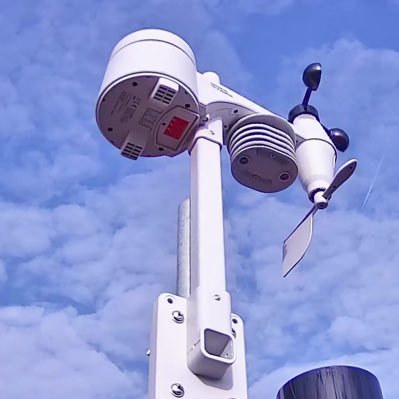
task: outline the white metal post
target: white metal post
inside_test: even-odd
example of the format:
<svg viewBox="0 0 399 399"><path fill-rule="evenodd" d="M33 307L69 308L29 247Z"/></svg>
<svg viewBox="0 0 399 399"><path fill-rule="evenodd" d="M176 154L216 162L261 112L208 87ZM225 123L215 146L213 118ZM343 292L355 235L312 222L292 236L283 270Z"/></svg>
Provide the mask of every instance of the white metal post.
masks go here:
<svg viewBox="0 0 399 399"><path fill-rule="evenodd" d="M222 133L223 127L221 117L207 123L207 126L199 130L197 134L198 138L191 152L191 267L192 271L191 278L192 288L217 295L226 290L223 218L220 145L205 137L209 136L216 141Z"/></svg>
<svg viewBox="0 0 399 399"><path fill-rule="evenodd" d="M223 122L221 117L217 117L210 120L197 132L191 152L191 180L190 245L191 293L188 303L188 365L192 372L207 377L217 379L222 377L235 360L235 355L231 324L231 303L230 296L226 289L222 190L220 150L223 144ZM209 78L219 83L217 74L209 73Z"/></svg>
<svg viewBox="0 0 399 399"><path fill-rule="evenodd" d="M181 205L179 211L178 282L178 295L163 294L159 297L154 310L154 321L151 339L151 351L149 375L149 399L161 399L171 395L178 398L185 396L195 399L206 398L210 399L231 398L247 399L244 332L243 322L239 316L231 313L231 300L226 288L222 193L221 164L220 152L223 145L223 122L221 117L208 115L208 120L197 131L191 146L191 197ZM204 76L214 84L219 82L216 74L206 72Z"/></svg>

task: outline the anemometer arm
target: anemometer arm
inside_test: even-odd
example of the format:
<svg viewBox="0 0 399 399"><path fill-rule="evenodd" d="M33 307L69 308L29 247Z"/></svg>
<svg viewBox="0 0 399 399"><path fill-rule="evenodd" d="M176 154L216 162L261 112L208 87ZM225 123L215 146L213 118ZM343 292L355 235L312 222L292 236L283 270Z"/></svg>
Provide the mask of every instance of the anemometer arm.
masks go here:
<svg viewBox="0 0 399 399"><path fill-rule="evenodd" d="M297 127L284 118L257 104L246 98L217 81L213 81L210 77L216 74L209 72L203 73L197 72L198 90L199 102L203 108L203 113L213 118L217 117L221 117L223 121L224 139L226 135L226 131L239 120L247 115L259 114L271 116L279 119L290 127L295 133L297 144L309 139L320 137L320 131L316 132L316 136L314 136L314 130L307 131Z"/></svg>
<svg viewBox="0 0 399 399"><path fill-rule="evenodd" d="M224 137L226 142L226 131L240 119L246 116L257 113L269 116L291 128L295 134L295 149L299 179L311 202L316 203L319 208L327 207L327 200L321 195L330 184L334 176L337 152L335 146L319 120L317 110L309 105L300 105L292 110L288 122L283 118L256 104L216 81L209 80L209 73L197 73L200 103L205 107L207 114L213 118L218 117L222 118L225 132Z"/></svg>
<svg viewBox="0 0 399 399"><path fill-rule="evenodd" d="M332 142L319 120L317 110L313 107L309 105L305 107L303 105L299 106L296 113L290 113L288 120L255 103L230 89L219 82L214 82L209 77L215 74L209 72L203 73L197 72L199 102L204 108L203 112L212 117L216 117L220 116L223 120L224 128L226 130L243 117L254 114L259 114L272 116L280 119L289 125L295 133L296 139L296 147L307 140L318 139L327 142L336 152ZM303 116L313 116L312 121L308 123L302 123L297 119Z"/></svg>

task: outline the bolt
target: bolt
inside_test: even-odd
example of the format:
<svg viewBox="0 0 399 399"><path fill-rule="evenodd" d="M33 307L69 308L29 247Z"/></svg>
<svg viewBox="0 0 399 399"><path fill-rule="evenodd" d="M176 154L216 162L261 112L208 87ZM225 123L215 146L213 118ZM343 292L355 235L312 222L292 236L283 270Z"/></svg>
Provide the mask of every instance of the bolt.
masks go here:
<svg viewBox="0 0 399 399"><path fill-rule="evenodd" d="M180 398L184 396L184 389L182 385L178 383L175 383L171 385L171 391L174 396L178 398Z"/></svg>
<svg viewBox="0 0 399 399"><path fill-rule="evenodd" d="M249 162L249 158L246 156L241 156L239 160L240 164L244 164L243 165L248 163Z"/></svg>
<svg viewBox="0 0 399 399"><path fill-rule="evenodd" d="M259 180L259 176L257 175L253 175L253 179L254 181L258 181Z"/></svg>
<svg viewBox="0 0 399 399"><path fill-rule="evenodd" d="M213 135L215 135L214 131L210 130L210 134Z"/></svg>
<svg viewBox="0 0 399 399"><path fill-rule="evenodd" d="M285 172L280 175L280 180L285 181L289 179L290 178L290 174L287 172Z"/></svg>
<svg viewBox="0 0 399 399"><path fill-rule="evenodd" d="M151 353L151 351L149 348L146 352L146 356L149 357Z"/></svg>
<svg viewBox="0 0 399 399"><path fill-rule="evenodd" d="M316 205L318 209L323 209L327 208L328 204L326 203L320 203L316 204Z"/></svg>
<svg viewBox="0 0 399 399"><path fill-rule="evenodd" d="M217 294L216 295L215 293L214 298L216 301L220 301L221 300L221 296Z"/></svg>
<svg viewBox="0 0 399 399"><path fill-rule="evenodd" d="M208 117L204 116L203 118L202 116L202 122L207 122L209 120Z"/></svg>
<svg viewBox="0 0 399 399"><path fill-rule="evenodd" d="M175 322L180 324L184 322L184 316L182 312L180 311L173 311L172 314L173 318Z"/></svg>

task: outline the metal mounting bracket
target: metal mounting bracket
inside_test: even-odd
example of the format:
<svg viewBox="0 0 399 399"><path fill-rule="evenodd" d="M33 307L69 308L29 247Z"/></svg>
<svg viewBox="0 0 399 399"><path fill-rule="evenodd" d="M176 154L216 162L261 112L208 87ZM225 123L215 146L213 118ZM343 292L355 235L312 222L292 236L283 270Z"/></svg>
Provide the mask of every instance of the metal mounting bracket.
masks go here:
<svg viewBox="0 0 399 399"><path fill-rule="evenodd" d="M192 399L247 399L247 392L244 333L243 323L240 317L234 314L231 315L231 325L236 357L236 361L229 367L221 379L210 379L196 375L190 370L187 364L187 299L171 294L165 294L160 295L154 307L152 337L151 335L148 399L170 399L186 397Z"/></svg>

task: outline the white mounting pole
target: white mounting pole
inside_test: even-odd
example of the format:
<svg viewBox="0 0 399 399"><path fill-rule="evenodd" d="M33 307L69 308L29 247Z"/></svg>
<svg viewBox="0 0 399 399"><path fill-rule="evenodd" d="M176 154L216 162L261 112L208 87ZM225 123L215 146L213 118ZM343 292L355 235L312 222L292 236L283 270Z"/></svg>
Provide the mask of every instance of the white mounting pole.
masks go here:
<svg viewBox="0 0 399 399"><path fill-rule="evenodd" d="M215 136L222 131L222 121L220 117L215 120L208 122L206 127L199 130L197 134L198 138L191 152L191 263L192 271L191 278L192 288L201 289L202 292L217 294L226 290L223 218L220 154L220 147L217 142L211 141L205 137L209 135Z"/></svg>
<svg viewBox="0 0 399 399"><path fill-rule="evenodd" d="M223 145L223 124L221 115L212 115L212 110L206 108L209 114L205 123L198 130L191 145L191 196L179 207L178 282L177 295L169 294L161 294L154 308L153 330L151 336L151 351L149 373L149 386L148 399L162 399L166 397L200 399L204 398L211 399L232 398L247 399L244 329L243 322L239 316L231 313L231 300L226 288L222 193L221 164L221 149ZM205 73L202 78L210 80L209 85L220 83L217 74Z"/></svg>
<svg viewBox="0 0 399 399"><path fill-rule="evenodd" d="M226 289L222 192L221 169L221 158L220 153L223 143L223 124L221 116L208 121L196 134L191 152L191 184L190 243L191 295L188 302L188 365L191 371L201 376L217 379L222 377L235 360L235 354L231 323L231 303L230 296ZM215 83L219 83L218 75L208 72L207 77Z"/></svg>

